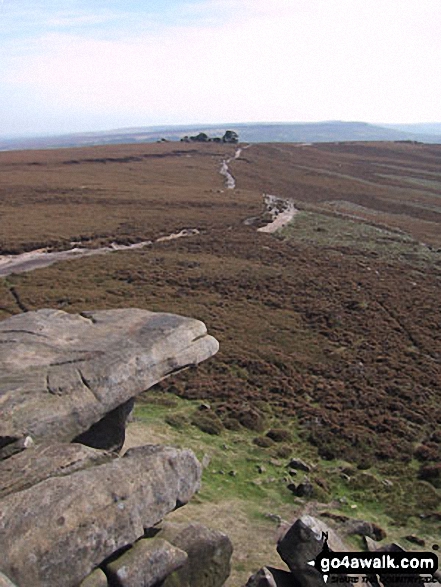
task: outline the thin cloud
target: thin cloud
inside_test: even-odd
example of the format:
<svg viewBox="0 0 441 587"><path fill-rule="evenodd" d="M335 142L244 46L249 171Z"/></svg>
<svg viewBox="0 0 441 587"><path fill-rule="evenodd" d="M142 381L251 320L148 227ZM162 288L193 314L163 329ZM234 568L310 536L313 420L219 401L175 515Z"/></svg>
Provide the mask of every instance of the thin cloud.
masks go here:
<svg viewBox="0 0 441 587"><path fill-rule="evenodd" d="M438 32L441 28L440 15L433 0L420 0L417 10L413 2L386 0L376 5L356 0L253 0L210 0L201 2L181 2L156 18L153 5L149 13L130 10L114 11L69 10L54 12L39 33L23 41L10 41L9 50L14 45L14 54L5 52L0 71L4 88L23 102L41 123L55 125L50 131L55 132L60 126L86 130L131 125L198 122L345 119L379 121L435 120L440 118L435 96L440 95L441 65L437 57L441 48ZM14 102L0 90L0 110L14 108Z"/></svg>
<svg viewBox="0 0 441 587"><path fill-rule="evenodd" d="M61 14L50 18L46 21L47 26L54 28L60 27L63 28L69 27L88 26L100 25L104 23L114 22L118 20L119 15L113 14L102 15L84 14L76 14L69 13L65 14Z"/></svg>

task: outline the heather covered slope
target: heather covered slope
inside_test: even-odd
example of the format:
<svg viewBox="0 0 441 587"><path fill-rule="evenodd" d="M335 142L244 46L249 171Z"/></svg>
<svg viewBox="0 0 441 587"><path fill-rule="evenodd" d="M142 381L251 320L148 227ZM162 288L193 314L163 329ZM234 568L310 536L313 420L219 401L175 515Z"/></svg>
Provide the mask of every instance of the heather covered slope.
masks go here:
<svg viewBox="0 0 441 587"><path fill-rule="evenodd" d="M240 180L238 186L247 189L256 189L292 198L296 201L319 205L322 210L339 213L385 227L404 231L420 241L437 246L441 246L441 174L440 169L441 145L420 145L389 143L330 143L309 145L278 144L254 145L239 160L232 162L233 173L236 172Z"/></svg>
<svg viewBox="0 0 441 587"><path fill-rule="evenodd" d="M64 248L77 239L90 246L116 241L132 242L155 238L186 228L199 228L200 235L156 243L143 249L68 261L41 270L0 280L0 310L2 318L27 309L51 307L72 311L129 306L189 315L203 320L220 343L218 357L199 368L196 375L189 370L175 382L174 391L184 397L209 400L225 423L240 419L245 408L258 408L261 401L277 410L297 439L325 459L343 458L362 467L372 466L397 483L387 505L402 522L410 515L432 515L439 500L439 464L441 443L440 298L441 272L440 147L403 144L311 145L252 145L228 164L236 180L236 190L226 190L219 170L223 159L233 157L235 148L222 145L180 145L167 144L0 154L0 169L4 179L0 209L2 252L22 251L49 244ZM277 236L256 232L265 215L263 192L294 199L299 210L291 226Z"/></svg>

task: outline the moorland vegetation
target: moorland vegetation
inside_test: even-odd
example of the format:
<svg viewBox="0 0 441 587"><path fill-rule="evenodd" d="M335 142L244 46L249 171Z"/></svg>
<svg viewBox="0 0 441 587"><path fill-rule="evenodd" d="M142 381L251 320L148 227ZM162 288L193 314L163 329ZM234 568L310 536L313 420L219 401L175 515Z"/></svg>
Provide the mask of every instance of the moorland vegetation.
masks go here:
<svg viewBox="0 0 441 587"><path fill-rule="evenodd" d="M217 357L158 386L157 393L164 399L180 396L174 403L148 411L148 403L139 404L137 430L144 420L176 441L215 455L206 471L207 488L200 498L221 504L223 497L253 503L247 523L262 523L264 510L304 506L314 500L347 514L355 504L364 516L379 521L393 538L416 533L430 549L440 532L441 436L440 304L441 266L440 146L398 143L276 144L252 145L235 158L236 145L166 143L154 144L0 153L0 255L9 255L44 247L61 250L78 243L88 247L153 240L186 229L199 229L191 237L160 241L142 249L68 261L29 273L11 275L0 280L0 319L27 310L49 307L75 312L104 308L133 307L177 313L201 319L221 344ZM279 461L298 455L314 463L313 496L293 497ZM293 200L298 211L291 224L275 235L256 231L268 221L263 193ZM226 189L219 169L227 158L237 188ZM196 408L202 401L210 406L205 415ZM280 442L271 437L270 430L279 430ZM256 466L267 468L266 474L258 473Z"/></svg>

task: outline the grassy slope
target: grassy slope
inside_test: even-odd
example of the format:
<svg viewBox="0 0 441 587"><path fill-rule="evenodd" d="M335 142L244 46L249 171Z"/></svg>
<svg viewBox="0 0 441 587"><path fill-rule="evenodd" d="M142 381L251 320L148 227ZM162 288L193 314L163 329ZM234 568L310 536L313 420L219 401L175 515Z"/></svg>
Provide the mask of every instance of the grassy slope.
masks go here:
<svg viewBox="0 0 441 587"><path fill-rule="evenodd" d="M404 538L411 532L425 538L429 551L438 541L437 524L424 522L418 515L422 502L431 498L414 487L410 480L402 478L399 487L382 484L384 478L375 467L368 473L354 469L349 478L342 476L341 470L350 471L352 465L342 460L328 462L321 460L314 449L304 443L294 434L292 440L261 449L252 442L260 434L241 427L237 432L225 429L218 435L209 435L191 423L193 419L200 416L200 401L179 399L168 393L157 391L146 394L138 401L134 422L129 425L126 448L151 442L161 442L191 448L202 462L206 463L201 491L187 506L171 515L170 519L176 521L196 521L223 531L229 535L234 547L231 576L227 586L232 587L244 584L250 574L264 564L285 568L276 552L276 544L281 520L291 521L304 513L317 515L329 513L376 522L387 532L387 541L395 540L410 550L418 548ZM303 481L305 474L300 471L293 477L286 465L290 459L288 455L303 459L314 468L307 478L320 480L327 490L311 499L296 498L287 488L288 483ZM264 409L266 424L264 432L274 426L292 430L289 418L283 419L267 405ZM402 495L407 495L406 524L399 524L394 514ZM337 524L337 529L351 549L360 549L363 543L357 537L347 536Z"/></svg>

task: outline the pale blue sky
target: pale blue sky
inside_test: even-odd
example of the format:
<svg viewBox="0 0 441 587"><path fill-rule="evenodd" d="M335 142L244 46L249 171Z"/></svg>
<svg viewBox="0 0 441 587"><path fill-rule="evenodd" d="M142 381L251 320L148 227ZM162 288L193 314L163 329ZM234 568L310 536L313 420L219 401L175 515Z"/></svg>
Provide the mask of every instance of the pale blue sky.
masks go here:
<svg viewBox="0 0 441 587"><path fill-rule="evenodd" d="M441 121L441 0L152 0L0 0L0 136L88 131L144 125L273 121L363 120L369 122L424 122Z"/></svg>

